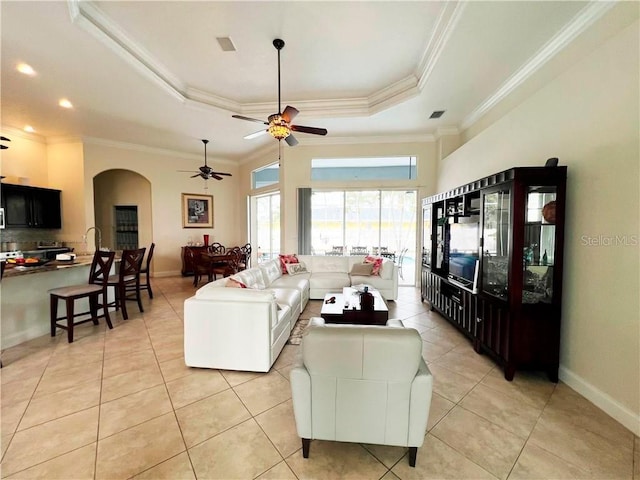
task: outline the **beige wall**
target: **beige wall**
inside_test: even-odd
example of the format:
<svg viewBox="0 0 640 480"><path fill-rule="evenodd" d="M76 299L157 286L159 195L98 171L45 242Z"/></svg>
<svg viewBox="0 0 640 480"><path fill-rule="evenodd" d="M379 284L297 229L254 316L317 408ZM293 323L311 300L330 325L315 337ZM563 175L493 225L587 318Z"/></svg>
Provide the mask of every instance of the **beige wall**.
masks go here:
<svg viewBox="0 0 640 480"><path fill-rule="evenodd" d="M542 165L548 157L559 157L561 164L568 166L563 315L561 339L561 378L640 435L640 390L639 247L639 116L639 27L637 21L530 97L441 162L438 189L442 191L513 166ZM634 245L587 246L586 242L617 238L625 239Z"/></svg>
<svg viewBox="0 0 640 480"><path fill-rule="evenodd" d="M2 128L3 136L10 138L12 142L2 142L10 148L0 151L0 172L5 178L3 182L11 184L24 184L33 186L54 188L49 185L47 162L47 146L45 140L39 136L27 134L10 128Z"/></svg>
<svg viewBox="0 0 640 480"><path fill-rule="evenodd" d="M114 169L123 169L133 171L148 179L151 185L152 237L147 239L146 244L157 243L154 255L155 275L177 274L181 270L180 250L187 242L190 236L195 241L202 241L203 234L210 234L210 242L217 241L226 245L235 245L241 242L238 214L241 210L243 202L239 194L239 179L237 167L219 161L209 159L211 164L217 169L232 173L233 177L226 177L223 181L207 180L208 190L204 191L204 180L197 178L191 179L188 173L177 172L177 170L195 170L204 163L204 158L184 157L143 149L123 148L115 146L96 144L85 144L85 153L84 157L86 194L85 202L90 205L89 211L94 212L93 197L93 178L101 172ZM182 193L208 194L214 196L214 229L182 228Z"/></svg>

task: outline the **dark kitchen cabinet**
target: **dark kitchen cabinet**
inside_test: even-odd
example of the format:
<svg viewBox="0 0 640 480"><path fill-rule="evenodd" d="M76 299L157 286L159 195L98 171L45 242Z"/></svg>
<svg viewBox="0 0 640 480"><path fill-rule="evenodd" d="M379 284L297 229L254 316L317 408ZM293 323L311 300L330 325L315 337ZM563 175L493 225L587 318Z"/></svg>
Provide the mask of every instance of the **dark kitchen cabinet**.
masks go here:
<svg viewBox="0 0 640 480"><path fill-rule="evenodd" d="M61 194L60 190L5 184L1 184L2 205L5 210L5 228L28 228L61 229L61 211L60 204Z"/></svg>

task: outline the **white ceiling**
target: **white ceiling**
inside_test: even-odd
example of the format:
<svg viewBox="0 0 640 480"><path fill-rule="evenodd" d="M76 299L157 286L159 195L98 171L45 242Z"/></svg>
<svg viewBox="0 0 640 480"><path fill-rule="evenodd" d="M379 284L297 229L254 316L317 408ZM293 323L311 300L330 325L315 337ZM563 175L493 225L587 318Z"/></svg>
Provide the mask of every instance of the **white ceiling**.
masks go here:
<svg viewBox="0 0 640 480"><path fill-rule="evenodd" d="M571 51L570 61L575 61L593 47L593 41L580 41L588 36L607 36L610 29L597 28L606 18L610 25L614 3L549 1L513 2L291 2L252 2L56 1L48 2L1 1L2 75L1 79L2 125L18 129L31 124L49 143L72 137L90 137L196 154L202 151L201 137L210 139L209 152L213 158L240 162L256 151L276 144L268 135L245 141L242 136L260 129L259 124L231 118L234 113L261 119L277 111L277 55L271 40L281 38L287 43L282 52L282 106L290 104L302 111L293 123L328 128L328 137L296 134L301 143L335 143L370 137L427 138L443 130L456 131L467 127L545 69L563 67L548 60ZM238 51L222 52L215 37L230 36ZM38 74L32 78L22 75L15 68L20 61L30 64ZM62 96L71 99L75 108L66 111L56 104ZM447 110L439 120L428 119L433 110Z"/></svg>

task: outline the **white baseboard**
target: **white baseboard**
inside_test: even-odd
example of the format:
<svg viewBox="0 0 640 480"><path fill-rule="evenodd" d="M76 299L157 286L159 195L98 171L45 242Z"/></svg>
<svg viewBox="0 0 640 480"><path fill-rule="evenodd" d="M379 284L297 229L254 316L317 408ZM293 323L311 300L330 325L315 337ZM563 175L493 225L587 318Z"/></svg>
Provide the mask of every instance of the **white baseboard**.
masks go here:
<svg viewBox="0 0 640 480"><path fill-rule="evenodd" d="M559 379L590 401L624 426L637 436L640 436L640 412L634 412L607 394L597 388L573 372L561 365L559 368Z"/></svg>

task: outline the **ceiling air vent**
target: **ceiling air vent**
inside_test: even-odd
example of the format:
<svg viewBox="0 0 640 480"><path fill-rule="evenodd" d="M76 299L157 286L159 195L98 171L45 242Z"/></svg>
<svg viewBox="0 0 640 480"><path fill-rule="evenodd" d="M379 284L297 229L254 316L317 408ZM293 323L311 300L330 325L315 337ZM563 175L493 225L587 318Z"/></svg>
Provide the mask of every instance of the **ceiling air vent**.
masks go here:
<svg viewBox="0 0 640 480"><path fill-rule="evenodd" d="M216 37L216 39L220 46L223 51L227 52L232 51L236 51L236 49L230 37Z"/></svg>
<svg viewBox="0 0 640 480"><path fill-rule="evenodd" d="M445 112L446 111L443 110L439 111L433 111L429 118L432 119L436 119L441 117Z"/></svg>

